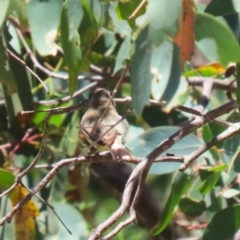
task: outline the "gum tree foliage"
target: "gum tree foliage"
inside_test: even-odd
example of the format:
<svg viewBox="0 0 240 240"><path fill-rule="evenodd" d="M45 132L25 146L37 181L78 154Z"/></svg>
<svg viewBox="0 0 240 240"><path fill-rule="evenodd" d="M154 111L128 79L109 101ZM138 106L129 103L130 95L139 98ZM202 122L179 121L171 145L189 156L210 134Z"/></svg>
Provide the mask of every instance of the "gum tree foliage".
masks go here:
<svg viewBox="0 0 240 240"><path fill-rule="evenodd" d="M14 183L14 178L31 163L38 153L43 136L43 123L47 113L21 114L21 111L40 110L75 105L90 97L90 87L102 87L113 91L122 75L123 79L118 89L116 97L124 100L127 96L132 96L132 102L117 103L118 112L123 115L131 108L127 116L130 125L129 132L125 139L125 144L135 157L145 157L162 142L190 121L195 115L174 109L178 105L183 105L199 111L202 114L217 108L237 96L237 106L239 106L239 92L238 88L240 53L238 40L240 4L236 1L213 0L207 5L190 1L158 0L141 1L121 0L117 1L85 0L31 0L27 1L9 0L0 0L0 188L2 193ZM240 170L239 157L239 136L230 134L223 142L217 139L214 147L205 151L182 174L178 171L181 163L175 162L153 163L148 176L137 211L139 220L120 231L113 239L170 239L187 238L192 236L204 239L230 239L239 230L239 187L238 174ZM1 228L0 239L87 239L92 229L102 223L119 207L124 186L134 165L118 163L85 163L80 165L70 167L64 166L58 173L38 194L46 201L54 206L59 216L73 235L69 234L49 208L35 197L33 199L40 214L34 219L35 225L31 225L34 236L20 238L16 231L19 221L14 217L11 224L5 223ZM30 189L39 184L55 162L86 153L87 143L79 137L78 128L81 117L85 110L83 109L70 113L52 115L48 127L47 143L43 153L36 166L22 178L22 183ZM220 115L221 120L228 122L224 126L213 121L202 126L176 143L161 156L188 156L230 126L229 122L238 124L239 112L235 109ZM1 198L1 218L11 210L13 198L10 193ZM184 16L190 12L193 16L187 21L191 24L184 31L178 26L184 25ZM22 220L22 229L28 229L30 225ZM194 39L194 49L187 50L187 46L193 44ZM160 103L156 106L150 103L150 99ZM176 34L180 34L180 43L176 39Z"/></svg>

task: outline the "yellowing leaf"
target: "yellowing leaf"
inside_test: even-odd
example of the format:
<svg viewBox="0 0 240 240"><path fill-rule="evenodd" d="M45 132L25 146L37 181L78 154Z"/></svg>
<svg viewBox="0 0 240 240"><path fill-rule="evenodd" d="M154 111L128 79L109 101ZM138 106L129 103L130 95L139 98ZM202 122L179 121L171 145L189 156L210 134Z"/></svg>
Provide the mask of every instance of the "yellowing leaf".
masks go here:
<svg viewBox="0 0 240 240"><path fill-rule="evenodd" d="M217 75L221 75L225 73L226 69L218 63L211 63L197 68L186 72L184 74L185 77L187 77L199 75L207 77L215 76Z"/></svg>
<svg viewBox="0 0 240 240"><path fill-rule="evenodd" d="M184 65L183 64L186 60L190 59L192 52L193 54L194 46L194 11L193 9L194 5L192 0L182 0L183 7L182 8L182 13L180 19L180 25L179 30L177 34L174 39L174 41L178 46L180 49L180 61L182 67Z"/></svg>
<svg viewBox="0 0 240 240"><path fill-rule="evenodd" d="M21 207L19 209L15 215L14 214L15 226L15 240L35 240L36 226L35 219L39 214L38 208L36 207L35 203L31 200ZM19 184L10 192L9 197L12 206L14 206L25 197L28 193L28 191L23 187Z"/></svg>

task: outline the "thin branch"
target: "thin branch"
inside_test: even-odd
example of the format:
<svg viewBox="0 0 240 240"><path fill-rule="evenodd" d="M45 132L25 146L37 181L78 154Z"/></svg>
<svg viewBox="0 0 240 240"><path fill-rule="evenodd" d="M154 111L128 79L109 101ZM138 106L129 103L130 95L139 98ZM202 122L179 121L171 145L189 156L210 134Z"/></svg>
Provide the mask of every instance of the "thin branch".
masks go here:
<svg viewBox="0 0 240 240"><path fill-rule="evenodd" d="M141 2L131 15L130 15L128 19L131 19L135 17L136 15L140 10L147 2L147 0L142 0Z"/></svg>
<svg viewBox="0 0 240 240"><path fill-rule="evenodd" d="M37 194L33 195L38 198L42 203L47 205L52 211L61 223L66 230L67 230L69 234L72 234L70 230L69 230L65 224L59 216L55 210L53 206L46 201ZM30 193L31 191L31 189L30 189L25 185L22 183L21 183Z"/></svg>
<svg viewBox="0 0 240 240"><path fill-rule="evenodd" d="M197 77L190 77L186 78L190 86L198 86L202 87L204 82L209 80L210 78L213 83L213 88L215 89L224 90L230 92L236 92L237 88L236 82L234 78L234 80L230 80L229 78L222 79L222 80L215 78L199 77L199 76Z"/></svg>
<svg viewBox="0 0 240 240"><path fill-rule="evenodd" d="M143 185L146 179L149 170L151 166L154 161L158 156L184 137L198 128L212 120L232 110L236 107L236 101L233 100L229 102L205 114L206 115L196 117L192 122L178 131L174 134L169 137L161 143L142 161L137 165L131 174L129 178L125 188L123 194L122 202L120 206L107 220L99 225L91 234L89 240L97 240L103 233L107 229L115 223L123 214L123 213L127 211L129 204L133 210L137 203L142 191ZM139 178L140 180L132 202L129 202L132 200L127 196L131 196L133 189L134 185Z"/></svg>
<svg viewBox="0 0 240 240"><path fill-rule="evenodd" d="M86 91L97 86L98 83L97 82L93 82L84 87L76 91L73 95L74 96L68 96L58 99L52 100L48 100L38 101L37 104L42 105L49 106L57 104L62 104L60 103L68 102L72 99L80 95Z"/></svg>
<svg viewBox="0 0 240 240"><path fill-rule="evenodd" d="M214 146L220 142L225 140L234 135L238 134L240 131L240 124L238 123L236 123L231 126L223 132L212 139L204 144L195 151L186 157L185 158L184 162L181 166L179 170L182 171L186 170L187 167L197 158L203 153Z"/></svg>
<svg viewBox="0 0 240 240"><path fill-rule="evenodd" d="M0 199L4 196L11 192L17 185L19 183L15 182L12 186L2 193L0 195Z"/></svg>
<svg viewBox="0 0 240 240"><path fill-rule="evenodd" d="M18 149L20 148L23 143L27 141L30 135L34 129L35 128L29 128L25 133L24 135L18 144L15 145L14 149L10 152L9 157L11 164L13 160L13 156Z"/></svg>
<svg viewBox="0 0 240 240"><path fill-rule="evenodd" d="M19 62L22 66L26 68L26 70L30 72L42 85L46 91L48 95L49 93L49 91L47 87L43 81L41 80L37 74L33 72L33 70L28 67L24 61L23 61L19 58L12 52L8 49L6 49L10 56L12 57Z"/></svg>
<svg viewBox="0 0 240 240"><path fill-rule="evenodd" d="M84 157L79 157L73 158L63 159L56 163L52 165L50 165L52 168L48 174L39 182L35 188L31 191L19 202L12 208L10 212L3 217L0 221L0 226L4 224L6 221L10 221L19 208L26 203L38 192L50 182L53 178L59 172L62 167L67 166L68 166L74 162L75 164L79 164L93 162L100 162L113 161L113 159L111 154L108 150L108 152L99 153L99 155L92 155ZM169 161L174 162L183 162L183 158L181 157L171 157L165 156L167 157L162 157L157 159L158 162L165 162L169 160ZM132 162L137 163L142 161L144 159L140 158L136 158L132 159L130 160L128 156L124 157L123 156L123 161L130 162ZM5 191L7 193L14 188L17 184L16 182L9 190ZM1 199L2 195L7 195L5 194L1 194L0 197ZM131 188L129 188L129 189L131 193ZM134 162L134 159L137 160Z"/></svg>
<svg viewBox="0 0 240 240"><path fill-rule="evenodd" d="M199 112L199 111L192 108L187 107L182 105L178 105L173 108L178 109L185 112L192 114L196 116L202 116L205 115L201 112ZM217 119L213 119L212 121L224 126L227 127L234 125L233 123L225 121L219 118L215 118Z"/></svg>

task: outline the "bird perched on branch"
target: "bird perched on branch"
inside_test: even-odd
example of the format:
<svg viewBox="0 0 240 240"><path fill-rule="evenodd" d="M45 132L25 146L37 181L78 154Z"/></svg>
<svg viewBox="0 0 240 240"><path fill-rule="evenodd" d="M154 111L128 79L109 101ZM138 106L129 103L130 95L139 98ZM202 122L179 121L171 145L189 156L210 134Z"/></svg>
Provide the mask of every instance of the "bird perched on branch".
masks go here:
<svg viewBox="0 0 240 240"><path fill-rule="evenodd" d="M85 114L83 116L81 120L80 127L80 134L83 134L86 139L97 149L101 151L107 147L110 149L112 155L114 160L120 159L125 156L131 156L127 149L123 146L122 141L128 130L128 122L122 117L118 114L115 108L115 103L108 91L102 89L95 92L90 100L89 107Z"/></svg>

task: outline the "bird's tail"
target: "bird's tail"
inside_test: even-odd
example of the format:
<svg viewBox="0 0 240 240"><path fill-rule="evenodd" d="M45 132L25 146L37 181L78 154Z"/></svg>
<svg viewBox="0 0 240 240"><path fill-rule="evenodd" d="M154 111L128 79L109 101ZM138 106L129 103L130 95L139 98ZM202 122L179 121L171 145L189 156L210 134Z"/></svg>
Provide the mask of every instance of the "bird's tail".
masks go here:
<svg viewBox="0 0 240 240"><path fill-rule="evenodd" d="M114 160L117 160L127 156L130 158L132 158L132 157L131 153L127 150L123 144L116 141L110 146L110 150Z"/></svg>

